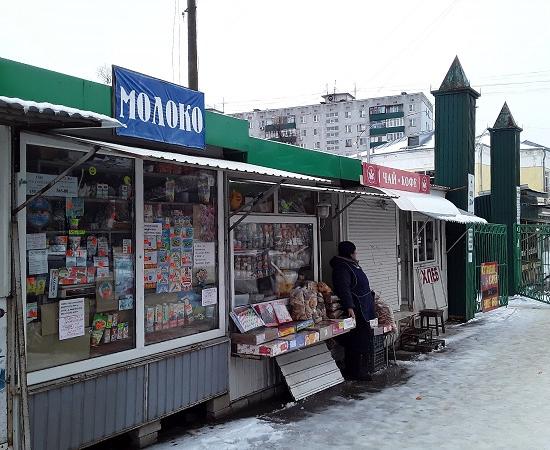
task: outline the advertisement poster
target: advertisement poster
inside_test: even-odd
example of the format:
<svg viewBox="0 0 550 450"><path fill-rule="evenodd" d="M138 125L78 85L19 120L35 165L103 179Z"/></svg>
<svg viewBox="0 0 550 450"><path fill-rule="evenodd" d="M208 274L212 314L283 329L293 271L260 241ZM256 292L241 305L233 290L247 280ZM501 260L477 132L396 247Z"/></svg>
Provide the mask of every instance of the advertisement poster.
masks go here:
<svg viewBox="0 0 550 450"><path fill-rule="evenodd" d="M481 273L480 275L482 311L486 312L499 307L499 297L498 274L498 262L489 262L487 263L482 263L480 269Z"/></svg>
<svg viewBox="0 0 550 450"><path fill-rule="evenodd" d="M83 336L85 331L84 322L85 315L84 298L76 298L78 299L63 300L59 301L59 339L62 340Z"/></svg>
<svg viewBox="0 0 550 450"><path fill-rule="evenodd" d="M447 306L447 296L442 281L441 271L438 265L432 265L417 268L418 284L420 291L422 303L424 309L440 309Z"/></svg>

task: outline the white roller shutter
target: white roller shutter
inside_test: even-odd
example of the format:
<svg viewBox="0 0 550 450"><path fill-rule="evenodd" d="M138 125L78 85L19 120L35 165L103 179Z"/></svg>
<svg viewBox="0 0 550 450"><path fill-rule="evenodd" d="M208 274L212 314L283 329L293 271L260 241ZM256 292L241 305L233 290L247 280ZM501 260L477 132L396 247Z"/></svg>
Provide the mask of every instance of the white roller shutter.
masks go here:
<svg viewBox="0 0 550 450"><path fill-rule="evenodd" d="M347 239L353 242L357 248L357 253L362 267L369 279L371 288L376 292L380 293L381 298L395 310L399 310L398 275L397 243L398 233L396 219L396 205L391 201L385 201L382 208L379 200L373 199L360 199L352 204L347 210L346 226L347 232Z"/></svg>

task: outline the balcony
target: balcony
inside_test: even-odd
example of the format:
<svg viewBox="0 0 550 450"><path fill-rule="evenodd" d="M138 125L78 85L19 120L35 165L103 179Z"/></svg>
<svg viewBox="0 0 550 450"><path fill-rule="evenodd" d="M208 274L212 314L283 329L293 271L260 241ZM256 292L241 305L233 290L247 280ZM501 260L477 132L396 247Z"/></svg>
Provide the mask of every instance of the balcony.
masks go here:
<svg viewBox="0 0 550 450"><path fill-rule="evenodd" d="M404 117L404 112L402 111L398 111L400 112L381 113L375 114L371 114L369 115L369 119L371 122L374 121L389 119L396 118Z"/></svg>
<svg viewBox="0 0 550 450"><path fill-rule="evenodd" d="M406 127L402 126L398 126L400 127L393 127L375 128L371 128L370 131L370 135L373 136L378 136L385 135L388 133L400 132L404 132Z"/></svg>

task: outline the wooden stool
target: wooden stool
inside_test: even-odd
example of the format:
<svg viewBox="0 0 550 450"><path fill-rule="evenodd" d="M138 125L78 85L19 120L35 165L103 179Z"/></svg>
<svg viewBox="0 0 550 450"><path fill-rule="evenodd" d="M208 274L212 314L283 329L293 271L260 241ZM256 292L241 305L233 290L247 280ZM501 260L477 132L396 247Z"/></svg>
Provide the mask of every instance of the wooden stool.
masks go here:
<svg viewBox="0 0 550 450"><path fill-rule="evenodd" d="M419 312L421 321L420 324L421 328L430 329L436 329L436 335L439 336L439 328L441 325L442 333L445 333L445 328L443 314L443 310L433 309L424 309ZM435 325L430 324L430 318L435 318ZM426 318L426 325L424 328L424 318ZM441 319L441 323L439 323L439 318Z"/></svg>

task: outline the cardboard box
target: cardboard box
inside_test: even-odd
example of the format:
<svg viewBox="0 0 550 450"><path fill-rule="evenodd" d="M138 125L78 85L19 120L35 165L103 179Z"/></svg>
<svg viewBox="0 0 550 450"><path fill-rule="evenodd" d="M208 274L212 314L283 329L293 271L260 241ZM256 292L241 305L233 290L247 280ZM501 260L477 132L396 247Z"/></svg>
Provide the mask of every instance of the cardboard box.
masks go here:
<svg viewBox="0 0 550 450"><path fill-rule="evenodd" d="M308 320L300 321L293 322L296 328L296 332L309 328L313 328L314 326L314 321L311 319Z"/></svg>
<svg viewBox="0 0 550 450"><path fill-rule="evenodd" d="M296 335L295 334L287 336L286 336L280 339L288 342L288 351L298 348L296 337Z"/></svg>
<svg viewBox="0 0 550 450"><path fill-rule="evenodd" d="M33 371L77 361L88 359L90 356L90 329L86 326L84 335L79 337L59 341L57 334L40 335L41 322L34 322L27 325L27 354L28 358L27 367L28 371Z"/></svg>
<svg viewBox="0 0 550 450"><path fill-rule="evenodd" d="M237 353L246 354L265 356L273 357L288 351L289 347L289 343L284 340L277 340L259 345L237 344Z"/></svg>
<svg viewBox="0 0 550 450"><path fill-rule="evenodd" d="M296 344L297 348L300 348L305 346L306 345L305 341L305 337L306 335L302 332L295 334L294 337L296 341Z"/></svg>
<svg viewBox="0 0 550 450"><path fill-rule="evenodd" d="M302 335L304 336L305 346L313 345L315 343L319 342L319 334L317 331L311 330L307 330L297 333L297 335Z"/></svg>
<svg viewBox="0 0 550 450"><path fill-rule="evenodd" d="M332 327L333 329L333 323L329 321L322 321L314 326L307 328L316 331L319 333L319 339L322 340L326 340L332 338L333 334Z"/></svg>
<svg viewBox="0 0 550 450"><path fill-rule="evenodd" d="M270 328L266 327L260 329L252 330L246 333L231 333L231 339L232 343L241 344L257 345L277 339L279 337L277 328Z"/></svg>
<svg viewBox="0 0 550 450"><path fill-rule="evenodd" d="M352 329L356 327L356 323L355 318L350 318L343 319L343 324L344 330L348 330ZM375 320L377 324L378 323L378 319L372 319Z"/></svg>
<svg viewBox="0 0 550 450"><path fill-rule="evenodd" d="M41 332L41 336L57 335L59 331L59 326L58 322L59 314L59 307L58 302L45 304L40 306ZM90 299L85 298L84 303L84 314L85 312L84 322L85 326L89 326L90 320L89 316L90 312Z"/></svg>
<svg viewBox="0 0 550 450"><path fill-rule="evenodd" d="M283 324L278 327L278 331L279 337L282 337L287 336L291 334L295 334L296 332L296 327L293 323L289 323L287 324Z"/></svg>
<svg viewBox="0 0 550 450"><path fill-rule="evenodd" d="M341 334L345 332L344 323L344 319L329 319L332 323L332 330L333 336L335 336Z"/></svg>

